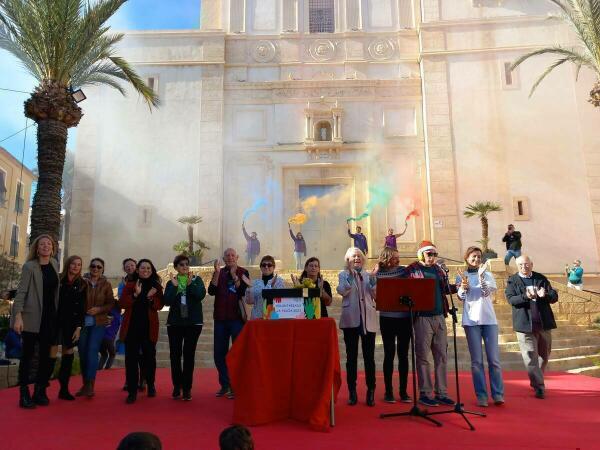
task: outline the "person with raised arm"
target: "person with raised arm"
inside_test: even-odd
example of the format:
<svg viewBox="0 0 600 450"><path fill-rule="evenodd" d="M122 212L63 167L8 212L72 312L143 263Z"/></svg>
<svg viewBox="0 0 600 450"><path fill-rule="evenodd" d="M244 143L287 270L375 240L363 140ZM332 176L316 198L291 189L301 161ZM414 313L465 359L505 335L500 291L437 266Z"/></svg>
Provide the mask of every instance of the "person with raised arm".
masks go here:
<svg viewBox="0 0 600 450"><path fill-rule="evenodd" d="M390 248L397 249L397 239L405 234L407 230L408 225L408 221L406 220L405 222L403 231L399 233L394 233L394 229L393 228L389 228L388 230L388 234L389 235L385 236L384 243L384 247L388 247Z"/></svg>
<svg viewBox="0 0 600 450"><path fill-rule="evenodd" d="M242 222L242 230L247 243L246 248L246 253L247 257L246 261L248 265L254 265L257 257L258 257L261 251L260 242L255 231L252 231L249 235L245 228L245 224L246 223Z"/></svg>
<svg viewBox="0 0 600 450"><path fill-rule="evenodd" d="M375 339L377 328L377 314L374 301L376 280L375 272L370 273L363 269L366 261L364 253L358 248L350 247L345 254L346 269L339 273L337 291L342 297L342 310L339 325L343 332L346 349L346 367L349 396L348 404L352 406L357 404L357 394L356 390L357 374L358 343L360 338L364 363L367 389L366 402L367 406L374 406L376 382L375 373Z"/></svg>
<svg viewBox="0 0 600 450"><path fill-rule="evenodd" d="M368 245L367 238L362 232L361 226L356 225L356 232L354 233L351 232L350 223L351 222L347 221L347 227L348 227L347 231L349 238L353 239L354 247L359 248L366 256L368 253Z"/></svg>
<svg viewBox="0 0 600 450"><path fill-rule="evenodd" d="M31 243L26 261L22 268L21 276L12 308L11 321L11 328L22 337L22 354L18 374L18 381L20 388L19 406L26 409L32 409L37 405L46 406L50 403L46 393L47 384L51 374L50 357L50 349L55 336L57 324L57 312L59 300L59 282L58 265L54 259L57 249L54 239L50 235L44 234L39 236ZM35 380L33 399L29 390L31 365L35 357L36 344L39 350L38 368Z"/></svg>
<svg viewBox="0 0 600 450"><path fill-rule="evenodd" d="M303 266L303 258L306 258L307 252L306 243L300 230L295 236L291 227L291 225L288 221L289 232L290 236L294 243L294 250L293 254L295 262L296 269L301 270Z"/></svg>

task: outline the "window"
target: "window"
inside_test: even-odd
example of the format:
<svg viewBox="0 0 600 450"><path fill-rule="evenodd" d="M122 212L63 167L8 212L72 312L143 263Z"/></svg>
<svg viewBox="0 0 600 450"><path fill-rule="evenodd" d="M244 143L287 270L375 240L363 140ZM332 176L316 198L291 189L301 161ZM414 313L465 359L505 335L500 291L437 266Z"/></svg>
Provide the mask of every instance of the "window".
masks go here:
<svg viewBox="0 0 600 450"><path fill-rule="evenodd" d="M141 205L139 208L138 222L138 226L142 228L148 228L152 226L153 207L149 205Z"/></svg>
<svg viewBox="0 0 600 450"><path fill-rule="evenodd" d="M9 255L14 258L18 257L19 249L19 226L15 224L13 224L12 228L10 246L10 250Z"/></svg>
<svg viewBox="0 0 600 450"><path fill-rule="evenodd" d="M332 33L335 31L334 14L334 0L309 0L309 33Z"/></svg>
<svg viewBox="0 0 600 450"><path fill-rule="evenodd" d="M6 184L7 172L2 169L0 169L0 207L5 206L6 204L7 191Z"/></svg>
<svg viewBox="0 0 600 450"><path fill-rule="evenodd" d="M506 62L505 60L502 64L502 85L503 89L517 89L520 87L519 78L519 66L511 71L511 67L514 62L510 61Z"/></svg>
<svg viewBox="0 0 600 450"><path fill-rule="evenodd" d="M154 93L158 93L158 85L159 81L158 76L154 75L146 78L146 84Z"/></svg>
<svg viewBox="0 0 600 450"><path fill-rule="evenodd" d="M15 208L15 212L20 213L22 213L24 209L24 184L20 182L17 182L16 189Z"/></svg>
<svg viewBox="0 0 600 450"><path fill-rule="evenodd" d="M513 197L513 206L514 220L520 220L524 221L530 219L530 210L528 198L524 197Z"/></svg>

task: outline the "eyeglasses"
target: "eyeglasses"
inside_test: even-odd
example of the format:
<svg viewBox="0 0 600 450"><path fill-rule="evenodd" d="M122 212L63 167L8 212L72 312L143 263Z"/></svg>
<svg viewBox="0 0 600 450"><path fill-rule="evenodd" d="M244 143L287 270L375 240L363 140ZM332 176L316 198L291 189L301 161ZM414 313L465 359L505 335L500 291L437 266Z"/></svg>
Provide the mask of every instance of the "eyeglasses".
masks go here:
<svg viewBox="0 0 600 450"><path fill-rule="evenodd" d="M434 252L425 252L425 255L429 257L437 257L438 255L438 253Z"/></svg>
<svg viewBox="0 0 600 450"><path fill-rule="evenodd" d="M261 267L265 268L266 267L274 267L274 264L270 263L261 263L260 266Z"/></svg>
<svg viewBox="0 0 600 450"><path fill-rule="evenodd" d="M89 266L91 267L89 268L94 269L103 269L103 266L94 264L93 264Z"/></svg>

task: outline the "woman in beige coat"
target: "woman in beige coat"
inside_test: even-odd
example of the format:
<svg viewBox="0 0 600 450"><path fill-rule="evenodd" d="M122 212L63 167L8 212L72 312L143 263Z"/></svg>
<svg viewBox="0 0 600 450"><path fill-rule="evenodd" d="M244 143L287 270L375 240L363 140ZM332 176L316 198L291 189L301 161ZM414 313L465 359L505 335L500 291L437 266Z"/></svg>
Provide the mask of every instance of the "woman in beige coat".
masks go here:
<svg viewBox="0 0 600 450"><path fill-rule="evenodd" d="M374 301L376 277L362 268L367 259L360 249L351 246L345 254L346 270L339 273L337 292L343 297L340 321L340 327L343 331L346 350L346 363L347 381L349 392L348 405L356 405L357 401L356 385L357 375L358 342L360 338L364 361L367 389L366 402L368 406L374 406L375 379L375 362L374 355L377 326L377 315Z"/></svg>
<svg viewBox="0 0 600 450"><path fill-rule="evenodd" d="M22 353L18 374L20 390L19 406L23 408L34 408L38 405L45 406L49 404L49 400L46 394L46 387L51 374L50 355L50 348L55 338L57 323L58 295L59 291L59 278L57 264L53 257L56 253L56 244L50 235L40 235L31 244L27 260L22 269L21 277L15 298L11 315L12 327L16 333L20 334L23 342ZM28 387L31 367L36 343L39 348L39 362L35 382L34 394L32 399Z"/></svg>

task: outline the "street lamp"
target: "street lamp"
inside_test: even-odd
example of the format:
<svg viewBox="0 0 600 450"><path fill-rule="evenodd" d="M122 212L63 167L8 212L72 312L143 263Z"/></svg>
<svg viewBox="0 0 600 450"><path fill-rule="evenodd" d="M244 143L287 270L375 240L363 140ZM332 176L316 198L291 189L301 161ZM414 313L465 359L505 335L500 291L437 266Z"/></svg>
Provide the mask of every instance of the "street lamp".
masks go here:
<svg viewBox="0 0 600 450"><path fill-rule="evenodd" d="M76 103L79 103L83 101L87 98L81 89L78 89L74 91L72 87L71 86L70 91L71 95L73 99Z"/></svg>

